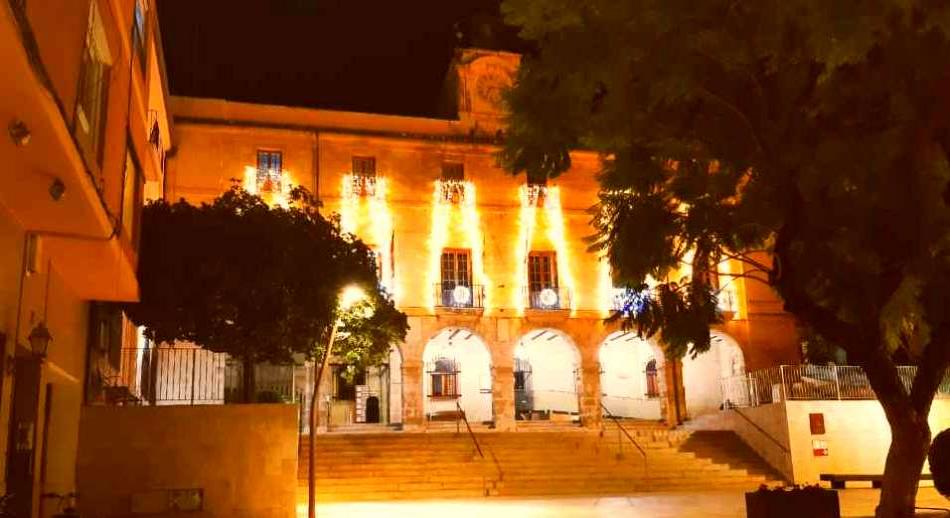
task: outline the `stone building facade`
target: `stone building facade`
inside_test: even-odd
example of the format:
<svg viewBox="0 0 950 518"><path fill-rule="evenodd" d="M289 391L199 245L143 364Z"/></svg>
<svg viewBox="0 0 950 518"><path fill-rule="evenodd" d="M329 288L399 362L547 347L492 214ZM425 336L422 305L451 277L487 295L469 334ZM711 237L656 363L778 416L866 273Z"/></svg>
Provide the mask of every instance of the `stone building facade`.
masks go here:
<svg viewBox="0 0 950 518"><path fill-rule="evenodd" d="M589 250L585 238L593 234L588 210L597 202L599 157L591 152L573 152L571 171L543 185L531 185L501 169L495 160L505 123L500 96L518 65L517 54L462 49L450 67L447 84L459 116L453 119L421 118L239 103L213 99L171 98L178 152L169 163L166 196L196 203L213 199L236 181L278 204L291 185L302 185L318 194L327 212L339 214L342 227L372 245L378 256L381 281L410 320L409 337L392 354L389 367L369 374L375 381L361 380L362 401L341 380L331 376L325 391L330 395L321 419L345 423L369 421L400 423L406 428L421 428L462 408L475 421L489 421L498 429L514 429L521 420L560 419L596 427L605 412L673 423L719 408L719 378L752 369L800 360L795 324L770 289L735 277L723 290L723 307L730 318L716 332L714 349L694 360L666 361L656 343L627 334L606 323L615 299L607 264ZM741 273L740 264L723 264L726 272Z"/></svg>

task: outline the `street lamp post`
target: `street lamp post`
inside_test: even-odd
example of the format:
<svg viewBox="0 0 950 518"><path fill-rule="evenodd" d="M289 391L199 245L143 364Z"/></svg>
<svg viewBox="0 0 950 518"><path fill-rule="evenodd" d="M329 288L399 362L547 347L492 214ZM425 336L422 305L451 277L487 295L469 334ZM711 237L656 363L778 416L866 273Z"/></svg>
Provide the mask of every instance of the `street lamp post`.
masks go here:
<svg viewBox="0 0 950 518"><path fill-rule="evenodd" d="M331 328L328 343L319 367L313 377L312 396L310 402L310 408L309 425L310 429L308 491L308 518L316 518L316 458L315 439L317 424L317 405L319 389L323 374L328 366L339 326L341 322L337 318ZM345 311L366 298L366 293L357 286L347 286L338 297L337 312Z"/></svg>

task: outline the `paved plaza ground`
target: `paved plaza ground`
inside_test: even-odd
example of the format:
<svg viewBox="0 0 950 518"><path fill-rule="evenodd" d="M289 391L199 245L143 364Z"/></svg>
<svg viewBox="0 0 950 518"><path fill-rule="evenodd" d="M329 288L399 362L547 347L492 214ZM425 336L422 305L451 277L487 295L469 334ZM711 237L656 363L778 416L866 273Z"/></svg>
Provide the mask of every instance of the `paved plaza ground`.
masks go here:
<svg viewBox="0 0 950 518"><path fill-rule="evenodd" d="M367 518L371 517L402 518L498 518L507 517L530 518L663 518L686 517L721 518L745 518L744 496L742 492L710 492L696 493L653 493L614 497L515 499L498 498L475 500L460 500L352 503L332 503L320 504L318 514L319 518ZM870 489L849 489L840 492L843 517L873 517L879 491ZM918 507L950 508L950 503L931 488L922 488L918 497ZM921 516L950 516L947 512L919 512ZM306 506L298 507L298 516L306 516Z"/></svg>

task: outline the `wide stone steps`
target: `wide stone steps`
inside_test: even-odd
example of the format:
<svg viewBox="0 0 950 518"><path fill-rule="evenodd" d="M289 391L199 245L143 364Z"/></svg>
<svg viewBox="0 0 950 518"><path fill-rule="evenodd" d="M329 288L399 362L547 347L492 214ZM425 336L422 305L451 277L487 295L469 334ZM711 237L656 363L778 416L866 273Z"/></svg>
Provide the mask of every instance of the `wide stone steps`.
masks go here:
<svg viewBox="0 0 950 518"><path fill-rule="evenodd" d="M559 426L538 425L539 431L500 432L488 431L475 434L486 458L478 457L469 434L438 433L329 434L316 436L316 469L318 499L322 501L436 498L466 498L490 496L590 495L624 494L629 492L692 490L712 487L753 489L761 484L778 480L764 463L734 435L641 427L630 432L647 454L646 464L641 453L607 423L603 433ZM309 441L302 443L298 487L306 489L308 476L307 456Z"/></svg>

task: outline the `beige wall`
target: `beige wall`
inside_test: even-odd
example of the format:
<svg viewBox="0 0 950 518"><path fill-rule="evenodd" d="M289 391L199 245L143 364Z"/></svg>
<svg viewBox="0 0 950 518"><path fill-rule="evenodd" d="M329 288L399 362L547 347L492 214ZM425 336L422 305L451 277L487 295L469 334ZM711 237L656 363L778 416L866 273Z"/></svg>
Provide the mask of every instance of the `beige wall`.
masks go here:
<svg viewBox="0 0 950 518"><path fill-rule="evenodd" d="M764 405L757 407L723 411L705 420L702 427L709 429L722 429L734 431L765 460L789 480L798 484L813 484L818 482L821 474L882 474L891 438L889 427L880 404L873 400L863 401L790 401ZM950 399L936 399L933 404L929 418L929 422L933 435L950 427ZM813 413L823 413L826 433L822 435L811 435L808 415ZM812 440L826 441L828 456L815 457L812 448ZM929 473L929 466L925 465L924 472Z"/></svg>
<svg viewBox="0 0 950 518"><path fill-rule="evenodd" d="M130 516L132 503L156 512L149 517L293 518L295 514L297 475L297 409L295 405L266 404L253 405L142 407L89 407L84 410L81 423L78 469L81 514L101 518L116 518ZM196 488L204 490L204 512L177 513L160 510L167 490Z"/></svg>

